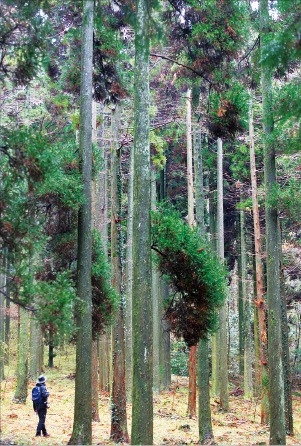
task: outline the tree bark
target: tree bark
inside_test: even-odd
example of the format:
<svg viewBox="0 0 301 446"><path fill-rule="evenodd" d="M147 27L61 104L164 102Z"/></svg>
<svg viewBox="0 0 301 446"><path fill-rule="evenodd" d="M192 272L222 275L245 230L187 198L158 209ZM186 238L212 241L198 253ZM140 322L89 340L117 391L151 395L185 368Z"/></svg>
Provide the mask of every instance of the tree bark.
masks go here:
<svg viewBox="0 0 301 446"><path fill-rule="evenodd" d="M149 132L149 108L150 104L149 83L149 21L150 10L149 3L145 0L136 0L135 54L135 89L134 112L134 195L133 218L133 311L132 315L133 321L133 381L132 412L132 430L131 441L133 445L143 444L148 445L153 444L153 413L152 388L153 360L152 335L153 331L152 322L151 277L151 264L150 209L151 204L150 181L150 155Z"/></svg>
<svg viewBox="0 0 301 446"><path fill-rule="evenodd" d="M281 240L281 232L280 221L279 224L279 245L280 261L281 283L281 297L282 331L283 364L284 382L285 410L285 415L286 431L287 435L294 435L293 420L292 395L291 372L289 348L288 330L287 311L287 307L285 287L285 280L283 270L283 262Z"/></svg>
<svg viewBox="0 0 301 446"><path fill-rule="evenodd" d="M208 340L204 339L200 339L198 346L198 375L199 397L198 428L199 426L199 444L206 444L213 439L213 433L211 417L210 399L209 384L209 358ZM207 359L204 361L205 357Z"/></svg>
<svg viewBox="0 0 301 446"><path fill-rule="evenodd" d="M80 136L79 147L81 159L81 168L84 202L79 210L78 231L77 290L80 302L77 306L76 313L77 330L76 345L76 366L74 420L72 435L68 444L92 444L92 300L91 277L92 255L91 209L92 181L92 72L93 50L93 26L94 0L85 0L83 4L81 78L80 111Z"/></svg>
<svg viewBox="0 0 301 446"><path fill-rule="evenodd" d="M250 105L249 127L250 147L250 167L251 173L252 195L253 217L254 232L255 254L256 284L256 290L255 311L258 316L259 344L260 363L261 365L260 371L261 391L261 424L267 424L269 417L268 379L267 339L266 314L264 294L264 287L262 263L261 233L260 224L258 200L255 151L254 144L253 110L253 102L251 96Z"/></svg>
<svg viewBox="0 0 301 446"><path fill-rule="evenodd" d="M100 421L99 415L98 400L99 381L98 366L98 338L95 340L93 340L92 345L92 420L96 422Z"/></svg>
<svg viewBox="0 0 301 446"><path fill-rule="evenodd" d="M30 322L30 361L29 374L31 378L35 379L42 373L43 365L43 337L42 328L38 320L31 317Z"/></svg>
<svg viewBox="0 0 301 446"><path fill-rule="evenodd" d="M193 227L195 223L194 214L194 204L193 181L193 164L192 141L192 133L191 110L191 91L192 90L188 89L186 99L186 119L187 141L187 179L188 201L188 222L189 226ZM196 346L192 346L189 350L188 371L189 369L188 397L188 404L187 413L190 418L195 417L196 413L196 353L197 349Z"/></svg>
<svg viewBox="0 0 301 446"><path fill-rule="evenodd" d="M126 267L126 386L128 399L131 399L132 389L132 293L133 261L132 245L133 239L133 187L134 165L134 155L133 146L130 149L130 162L128 178L128 204L127 227L127 237L126 260L127 258Z"/></svg>
<svg viewBox="0 0 301 446"><path fill-rule="evenodd" d="M17 377L17 384L14 396L13 401L19 403L25 403L27 398L28 388L28 358L29 336L29 316L28 311L20 307L20 326L19 331L18 354Z"/></svg>
<svg viewBox="0 0 301 446"><path fill-rule="evenodd" d="M123 246L121 227L121 193L122 189L121 178L121 150L119 145L120 112L118 106L112 113L112 128L113 140L111 158L111 251L112 273L112 283L115 289L121 298L119 308L114 323L112 333L113 363L112 362L113 375L111 399L111 431L110 438L115 442L129 442L127 430L126 403L125 368L125 338L124 297L122 283L122 252Z"/></svg>
<svg viewBox="0 0 301 446"><path fill-rule="evenodd" d="M243 312L243 333L244 343L243 341L244 349L243 355L244 365L244 399L249 399L253 396L252 379L252 359L251 342L252 338L251 325L250 300L248 291L247 286L247 271L248 267L247 262L246 237L245 216L245 211L241 210L240 213L241 253L241 274L242 290Z"/></svg>
<svg viewBox="0 0 301 446"><path fill-rule="evenodd" d="M200 339L198 346L198 365L197 369L199 393L198 416L199 438L200 444L204 444L213 439L213 434L211 417L210 398L209 375L209 356L208 339ZM201 132L199 132L195 140L194 151L195 180L196 222L200 236L204 237L205 233L205 224L204 220L205 212L204 187L202 149Z"/></svg>
<svg viewBox="0 0 301 446"><path fill-rule="evenodd" d="M238 319L239 341L238 349L239 357L239 373L240 377L244 377L244 305L243 288L242 279L243 275L242 256L242 238L240 235L239 244L239 248L240 254L238 257L238 275L239 279L238 284ZM239 216L240 222L241 226L241 212Z"/></svg>
<svg viewBox="0 0 301 446"><path fill-rule="evenodd" d="M264 168L265 190L266 241L267 291L268 313L268 340L269 374L270 420L270 445L286 444L284 406L284 394L283 363L281 321L282 317L281 312L280 273L279 269L280 265L278 238L278 211L275 202L275 192L277 185L276 177L275 150L271 136L274 125L272 111L273 107L272 100L272 70L262 62L261 67L261 77L262 99L263 104L262 115L264 134ZM259 4L260 8L260 29L261 59L263 60L268 45L270 40L270 32L269 5L268 0L260 0Z"/></svg>
<svg viewBox="0 0 301 446"><path fill-rule="evenodd" d="M225 411L227 411L229 407L228 380L228 356L227 333L227 299L220 311L219 346L219 371L220 393L220 402L221 408ZM224 223L223 200L223 153L222 140L218 137L217 144L218 148L217 163L217 222L218 244L218 255L222 264L224 261Z"/></svg>
<svg viewBox="0 0 301 446"><path fill-rule="evenodd" d="M5 333L4 329L5 317L5 300L4 295L0 293L0 380L4 380L4 344L5 338L4 340ZM0 256L0 288L1 290L5 289L5 283L6 279L5 256L2 250L2 256Z"/></svg>
<svg viewBox="0 0 301 446"><path fill-rule="evenodd" d="M160 312L161 316L160 323L161 349L160 347L160 388L163 390L167 390L171 384L171 366L170 343L170 326L168 321L164 317L164 309L165 305L164 302L168 299L169 293L169 287L167 282L162 278L160 278L161 299L160 300Z"/></svg>
<svg viewBox="0 0 301 446"><path fill-rule="evenodd" d="M212 335L211 350L212 361L211 380L211 390L212 396L217 397L219 394L219 353L218 346L219 348L218 337L218 332ZM217 233L216 222L216 211L214 195L214 191L210 191L209 206L209 227L211 238L211 245L213 250L217 253L217 236L216 231Z"/></svg>
<svg viewBox="0 0 301 446"><path fill-rule="evenodd" d="M153 311L153 388L156 393L159 393L160 389L160 372L159 368L160 362L160 325L159 304L160 282L159 275L158 271L154 262L153 261L152 268L152 289ZM156 210L156 174L154 170L152 170L151 175L151 206L152 210Z"/></svg>

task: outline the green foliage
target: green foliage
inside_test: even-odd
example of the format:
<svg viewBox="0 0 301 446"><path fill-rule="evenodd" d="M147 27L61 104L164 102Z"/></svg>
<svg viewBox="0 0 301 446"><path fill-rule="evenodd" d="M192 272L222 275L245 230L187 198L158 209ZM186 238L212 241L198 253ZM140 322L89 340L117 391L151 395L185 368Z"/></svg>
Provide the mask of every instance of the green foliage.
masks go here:
<svg viewBox="0 0 301 446"><path fill-rule="evenodd" d="M300 60L301 56L300 34L301 20L301 0L295 0L292 2L285 0L279 0L277 3L277 13L278 19L274 25L274 32L271 34L269 44L266 48L265 53L263 56L263 62L269 66L277 70L276 74L279 76L284 76L286 72L294 67L297 60Z"/></svg>
<svg viewBox="0 0 301 446"><path fill-rule="evenodd" d="M38 281L33 285L35 306L37 310L36 315L39 321L45 329L51 330L52 333L61 335L64 334L70 337L74 330L73 310L76 297L76 291L74 287L74 283L69 271L58 273L57 272L55 280L43 281Z"/></svg>
<svg viewBox="0 0 301 446"><path fill-rule="evenodd" d="M49 17L44 12L48 7L48 3L40 0L34 0L29 2L8 0L1 0L0 23L0 50L1 54L0 69L0 82L4 82L10 79L14 84L21 85L26 85L33 79L41 66L47 47L47 41L46 37L50 29Z"/></svg>
<svg viewBox="0 0 301 446"><path fill-rule="evenodd" d="M157 170L159 170L163 169L166 163L166 158L164 154L164 151L167 145L165 140L159 135L154 131L150 133L150 141L152 154L151 157L153 163Z"/></svg>
<svg viewBox="0 0 301 446"><path fill-rule="evenodd" d="M237 133L242 132L247 129L248 117L248 107L249 97L243 85L236 81L228 80L227 85L227 89L221 94L217 92L213 91L210 97L210 111L208 114L207 122L209 130L215 138L220 137L230 139L234 138Z"/></svg>
<svg viewBox="0 0 301 446"><path fill-rule="evenodd" d="M294 222L299 225L301 214L301 184L300 177L301 161L299 155L294 156L283 156L278 158L277 166L279 175L282 179L282 183L277 190L277 194L276 198L279 211L287 216L291 225Z"/></svg>
<svg viewBox="0 0 301 446"><path fill-rule="evenodd" d="M300 150L301 126L301 103L300 99L301 89L301 84L300 79L296 77L286 84L280 83L274 93L275 96L274 105L275 128L273 132L273 141L278 152L285 153L294 153Z"/></svg>
<svg viewBox="0 0 301 446"><path fill-rule="evenodd" d="M182 337L189 346L196 345L200 338L205 338L217 328L217 321L218 309L222 304L226 295L226 272L216 256L212 253L207 238L201 239L196 228L191 228L180 218L178 213L169 207L163 207L153 213L152 233L153 241L152 247L158 254L155 258L161 273L167 276L174 293L168 304L166 311L166 316L170 323L171 329L177 337Z"/></svg>
<svg viewBox="0 0 301 446"><path fill-rule="evenodd" d="M93 244L92 267L92 320L93 336L94 338L103 331L105 327L113 321L113 317L118 308L120 297L112 285L111 280L110 265L108 264L107 259L102 246L101 235L98 231L94 230L93 233Z"/></svg>
<svg viewBox="0 0 301 446"><path fill-rule="evenodd" d="M171 373L178 376L187 376L189 375L188 366L188 355L189 351L186 344L182 341L177 340L179 341L175 341L171 342Z"/></svg>

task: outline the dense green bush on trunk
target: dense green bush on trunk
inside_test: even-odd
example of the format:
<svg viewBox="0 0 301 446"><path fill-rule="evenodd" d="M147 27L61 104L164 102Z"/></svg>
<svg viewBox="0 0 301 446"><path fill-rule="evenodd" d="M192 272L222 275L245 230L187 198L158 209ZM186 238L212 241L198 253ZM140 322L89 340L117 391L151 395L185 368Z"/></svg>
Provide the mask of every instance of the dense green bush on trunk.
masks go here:
<svg viewBox="0 0 301 446"><path fill-rule="evenodd" d="M159 211L153 213L152 236L152 247L158 254L156 260L161 273L166 275L174 292L168 302L166 310L166 317L170 323L172 332L178 337L183 337L188 346L196 345L199 339L205 338L217 328L217 320L218 310L224 301L226 294L226 271L211 250L207 238L201 238L196 228L191 228L182 220L177 212L170 208L161 207Z"/></svg>

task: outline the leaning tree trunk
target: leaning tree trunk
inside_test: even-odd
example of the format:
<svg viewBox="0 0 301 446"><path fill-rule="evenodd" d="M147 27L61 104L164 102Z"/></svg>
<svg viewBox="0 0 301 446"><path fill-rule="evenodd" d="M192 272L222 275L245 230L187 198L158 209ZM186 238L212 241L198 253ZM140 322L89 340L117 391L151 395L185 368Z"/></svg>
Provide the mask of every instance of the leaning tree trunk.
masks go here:
<svg viewBox="0 0 301 446"><path fill-rule="evenodd" d="M129 442L127 428L126 405L125 366L125 336L124 299L122 281L122 248L121 215L121 194L122 190L121 175L121 150L119 143L120 114L118 106L112 114L113 147L111 157L111 251L112 273L112 283L114 288L121 297L119 308L114 323L112 333L113 363L112 362L113 376L111 399L111 440L115 442Z"/></svg>
<svg viewBox="0 0 301 446"><path fill-rule="evenodd" d="M228 382L228 357L227 334L227 300L223 305L220 311L219 345L219 371L220 393L220 402L221 408L225 411L227 411L229 407ZM218 255L222 264L224 261L224 223L223 200L223 154L222 141L219 137L217 143L218 148L217 163L217 221L218 243Z"/></svg>
<svg viewBox="0 0 301 446"><path fill-rule="evenodd" d="M198 366L197 370L198 374L199 399L198 412L199 436L199 443L202 444L208 443L213 437L210 402L209 373L209 356L208 339L200 339L198 346ZM200 235L204 237L205 233L204 214L204 192L203 167L202 152L201 133L199 133L194 148L195 176L195 188L196 210L196 219L197 225Z"/></svg>
<svg viewBox="0 0 301 446"><path fill-rule="evenodd" d="M149 108L150 104L149 83L149 29L150 9L149 2L145 0L136 0L135 54L135 89L134 112L134 195L133 218L133 352L133 381L132 414L132 431L131 440L132 444L153 444L153 422L152 379L153 368L152 327L151 274L151 259L150 212L151 203L150 182L150 154L149 131Z"/></svg>
<svg viewBox="0 0 301 446"><path fill-rule="evenodd" d="M261 424L267 424L269 417L268 377L267 341L266 312L265 305L264 292L261 243L261 236L259 212L257 184L255 151L254 142L253 109L252 99L251 97L250 106L249 126L250 148L250 165L251 173L252 195L253 217L254 233L255 255L256 285L255 316L254 325L256 324L258 316L259 344L259 349L261 369L260 370L261 392ZM257 342L256 333L257 326L255 326L254 335L255 343ZM256 353L256 344L255 346L255 355Z"/></svg>
<svg viewBox="0 0 301 446"><path fill-rule="evenodd" d="M269 375L270 417L270 444L276 445L279 444L283 445L286 441L284 407L284 388L282 352L281 307L280 276L280 262L278 240L278 212L275 197L275 193L277 186L276 176L275 149L272 139L272 134L274 125L272 111L273 107L272 98L272 70L262 62L261 67L261 77L262 99L263 103L262 116L264 135L264 167L265 189L266 235L267 298L268 306L268 341ZM269 4L268 0L260 0L260 30L261 58L263 61L270 41L271 25L269 17Z"/></svg>
<svg viewBox="0 0 301 446"><path fill-rule="evenodd" d="M92 175L92 71L93 49L93 26L94 0L85 0L83 5L81 81L80 108L80 139L79 143L84 202L79 209L78 230L77 290L80 302L77 306L76 317L77 328L76 345L76 366L75 389L74 420L72 436L68 444L92 444L92 318L92 290L91 283L92 249L91 215Z"/></svg>
<svg viewBox="0 0 301 446"><path fill-rule="evenodd" d="M17 384L13 400L18 403L25 403L26 401L28 390L28 358L29 336L29 316L28 311L20 307L20 325L19 330L18 353L17 376Z"/></svg>
<svg viewBox="0 0 301 446"><path fill-rule="evenodd" d="M194 227L194 204L193 181L193 167L192 140L192 134L191 111L191 91L192 90L188 89L186 99L186 117L187 139L187 179L188 201L188 222L189 226ZM189 371L188 396L188 404L187 413L190 418L195 417L196 413L196 356L197 346L190 346L189 353L188 367Z"/></svg>

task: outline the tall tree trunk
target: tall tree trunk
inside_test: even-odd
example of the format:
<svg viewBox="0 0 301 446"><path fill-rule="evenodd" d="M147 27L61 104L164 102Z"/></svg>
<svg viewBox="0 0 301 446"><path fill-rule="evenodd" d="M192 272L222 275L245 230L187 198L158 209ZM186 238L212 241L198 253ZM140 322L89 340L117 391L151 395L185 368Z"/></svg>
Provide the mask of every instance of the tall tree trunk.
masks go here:
<svg viewBox="0 0 301 446"><path fill-rule="evenodd" d="M217 397L219 394L219 356L218 345L219 347L218 338L218 332L212 335L211 349L212 351L211 356L212 356L211 379L211 392L212 396ZM209 197L209 228L211 239L211 244L213 251L217 252L217 239L216 216L216 210L215 201L214 190L210 190ZM213 180L209 178L209 184Z"/></svg>
<svg viewBox="0 0 301 446"><path fill-rule="evenodd" d="M7 257L8 259L7 264L6 279L7 277L5 290L8 297L6 299L5 320L4 343L5 341L6 347L6 351L4 355L4 363L7 364L9 363L9 354L10 332L10 298L9 300L10 294L10 279L9 281L10 273L10 258L9 253Z"/></svg>
<svg viewBox="0 0 301 446"><path fill-rule="evenodd" d="M110 341L108 332L100 336L98 353L99 359L99 384L100 390L110 391L110 374L111 376L110 369L111 356L110 349Z"/></svg>
<svg viewBox="0 0 301 446"><path fill-rule="evenodd" d="M29 336L29 316L28 311L20 307L20 325L19 330L18 353L17 378L17 384L13 400L18 403L25 403L26 401L28 390L28 358Z"/></svg>
<svg viewBox="0 0 301 446"><path fill-rule="evenodd" d="M244 210L240 210L240 217L241 251L241 274L242 290L243 312L243 325L244 351L243 355L244 363L244 399L250 399L253 393L252 384L252 361L251 342L252 338L251 327L251 322L250 301L249 294L247 287L247 271L248 267L247 262L246 235L245 218L245 214Z"/></svg>
<svg viewBox="0 0 301 446"><path fill-rule="evenodd" d="M0 380L1 382L4 378L4 333L5 313L5 300L4 295L0 293ZM5 272L4 274L1 270L0 273L0 290L6 289L5 288ZM1 264L3 260L3 259L0 258Z"/></svg>
<svg viewBox="0 0 301 446"><path fill-rule="evenodd" d="M283 270L283 262L281 240L281 232L280 221L279 223L279 244L281 280L281 298L282 320L282 336L283 358L284 387L285 405L285 411L286 433L289 435L293 435L293 419L292 396L291 369L290 362L289 345L288 332L287 311L287 307L285 287L285 282Z"/></svg>
<svg viewBox="0 0 301 446"><path fill-rule="evenodd" d="M128 178L128 204L127 227L127 237L126 260L127 258L126 267L126 386L128 399L131 399L132 391L132 287L133 265L132 243L133 239L133 187L134 165L134 151L131 145L130 152L130 162Z"/></svg>
<svg viewBox="0 0 301 446"><path fill-rule="evenodd" d="M192 90L188 89L186 99L186 118L187 140L187 178L188 200L188 224L193 228L195 222L194 219L194 204L193 181L193 168L192 137L191 107L191 91ZM188 404L187 413L191 418L196 416L196 356L197 346L192 346L189 350L189 355L188 366L189 372L188 395Z"/></svg>
<svg viewBox="0 0 301 446"><path fill-rule="evenodd" d="M165 305L168 300L169 294L169 286L166 280L159 276L159 303L158 301L159 309L159 328L160 332L159 339L160 337L159 360L160 384L160 390L167 390L171 384L171 366L170 343L170 325L168 321L164 318L165 312ZM165 168L160 171L160 180L159 197L159 201L164 201L167 197L166 167L168 160L167 158L166 161Z"/></svg>
<svg viewBox="0 0 301 446"><path fill-rule="evenodd" d="M98 400L98 389L99 391L98 379L98 336L97 339L93 340L92 345L92 419L95 423L100 421L99 415Z"/></svg>
<svg viewBox="0 0 301 446"><path fill-rule="evenodd" d="M5 341L4 337L5 331L4 333L5 311L5 299L4 295L0 292L0 380L4 380L4 341ZM3 254L3 249L1 254L2 254L0 258L0 289L1 291L5 289L5 283L6 279L5 277L6 273L5 262L5 258Z"/></svg>
<svg viewBox="0 0 301 446"><path fill-rule="evenodd" d="M92 387L92 421L99 422L100 420L99 415L98 400L99 380L98 357L98 344L100 333L93 333L92 336L92 379L91 383ZM100 207L98 201L98 197L99 185L98 187L99 178L92 181L92 205L91 203L92 214L91 218L92 222L92 228L97 230L99 226L100 214ZM93 99L92 104L92 144L97 144L97 128L96 124L97 112L97 104Z"/></svg>
<svg viewBox="0 0 301 446"><path fill-rule="evenodd" d="M36 379L38 375L40 375L42 371L43 367L43 336L42 329L41 325L38 320L31 316L30 323L30 359L29 374L31 378Z"/></svg>
<svg viewBox="0 0 301 446"><path fill-rule="evenodd" d="M199 397L198 414L199 436L199 440L200 444L204 444L213 438L213 434L211 416L209 378L209 356L208 339L200 339L198 346L198 377ZM204 206L205 202L204 197L203 161L202 156L202 152L201 133L199 133L194 148L195 176L196 217L197 225L200 235L204 237L205 233L205 228L204 219L205 211Z"/></svg>
<svg viewBox="0 0 301 446"><path fill-rule="evenodd" d="M152 320L151 281L151 263L150 210L151 203L150 182L150 155L149 132L149 108L150 104L149 83L149 29L150 9L149 2L145 0L136 0L135 54L135 89L134 112L134 195L133 218L133 355L132 433L131 438L132 444L153 444L153 412L152 389L153 360L152 335L153 331Z"/></svg>
<svg viewBox="0 0 301 446"><path fill-rule="evenodd" d="M159 274L155 264L153 262L152 267L152 289L153 311L153 388L156 393L159 393L160 389L160 372L159 368L160 362L160 314L159 303L160 283ZM151 175L151 206L152 210L156 210L156 174L155 170L152 170Z"/></svg>
<svg viewBox="0 0 301 446"><path fill-rule="evenodd" d="M220 311L219 345L219 371L220 393L220 402L221 408L225 411L227 411L229 407L228 382L228 357L227 334L227 302L226 300ZM224 223L223 200L223 153L222 140L218 137L217 144L217 221L218 245L218 255L222 264L224 261Z"/></svg>
<svg viewBox="0 0 301 446"><path fill-rule="evenodd" d="M118 106L112 113L112 123L113 147L111 157L111 251L112 273L112 283L116 291L121 297L120 304L113 327L112 334L113 361L112 365L113 371L113 377L111 399L111 439L115 442L129 442L127 430L126 405L125 368L125 340L124 299L122 283L122 250L121 215L121 194L122 190L121 177L121 149L119 145L120 112Z"/></svg>
<svg viewBox="0 0 301 446"><path fill-rule="evenodd" d="M267 424L269 417L268 379L267 339L266 314L265 305L263 276L262 259L261 236L257 186L256 165L254 141L253 108L252 98L251 97L250 106L249 126L250 148L250 167L251 173L252 195L253 217L254 232L255 254L256 284L256 289L255 312L258 317L259 341L259 348L261 368L260 372L261 388L261 424ZM255 325L256 320L255 318L254 323Z"/></svg>
<svg viewBox="0 0 301 446"><path fill-rule="evenodd" d="M238 347L239 359L239 373L240 377L244 377L244 302L243 291L242 278L243 274L242 257L242 246L241 235L240 237L239 243L240 247L240 254L238 257L238 275L239 279L238 284L238 319L239 341ZM240 216L240 225L241 223L241 214Z"/></svg>
<svg viewBox="0 0 301 446"><path fill-rule="evenodd" d="M81 206L79 213L78 228L78 250L77 273L77 290L81 303L77 306L76 317L77 326L76 349L76 366L75 389L74 421L72 435L68 444L92 444L92 318L92 301L91 278L92 254L91 207L92 161L92 72L93 46L93 26L94 0L84 0L83 5L81 77L80 112L80 139L79 143L84 202Z"/></svg>
<svg viewBox="0 0 301 446"><path fill-rule="evenodd" d="M107 258L108 254L108 184L107 160L106 147L104 141L104 106L101 102L99 106L99 110L101 117L101 124L99 128L100 169L95 189L96 193L95 202L96 200L95 213L96 213L95 220L96 229L99 231L102 237L102 242L104 251ZM111 343L110 334L110 327L108 327L105 333L100 335L98 341L99 385L99 389L102 390L110 391L110 341Z"/></svg>
<svg viewBox="0 0 301 446"><path fill-rule="evenodd" d="M50 327L49 331L49 335L48 352L48 366L49 368L53 368L54 366L54 359L56 355L54 351L55 347L53 330Z"/></svg>
<svg viewBox="0 0 301 446"><path fill-rule="evenodd" d="M198 373L199 401L198 421L199 433L199 444L208 444L213 438L213 433L211 417L210 399L209 382L209 357L208 340L204 339L200 339L198 346Z"/></svg>
<svg viewBox="0 0 301 446"><path fill-rule="evenodd" d="M265 188L265 207L266 225L267 289L268 315L268 341L269 375L270 419L270 445L286 444L284 406L284 389L282 352L281 311L280 272L279 270L280 264L278 240L278 211L275 202L275 192L277 185L276 177L275 150L271 136L274 125L272 111L273 106L272 101L272 70L262 62L261 67L261 81L263 108L262 115L264 134L264 166ZM261 59L263 60L270 41L270 33L269 4L268 0L260 0L260 31Z"/></svg>
<svg viewBox="0 0 301 446"><path fill-rule="evenodd" d="M160 277L161 300L160 298L160 312L161 316L160 325L160 335L161 339L160 358L160 388L163 390L167 390L171 384L171 367L170 344L170 326L168 321L164 317L165 307L165 303L169 296L169 287L167 281Z"/></svg>

